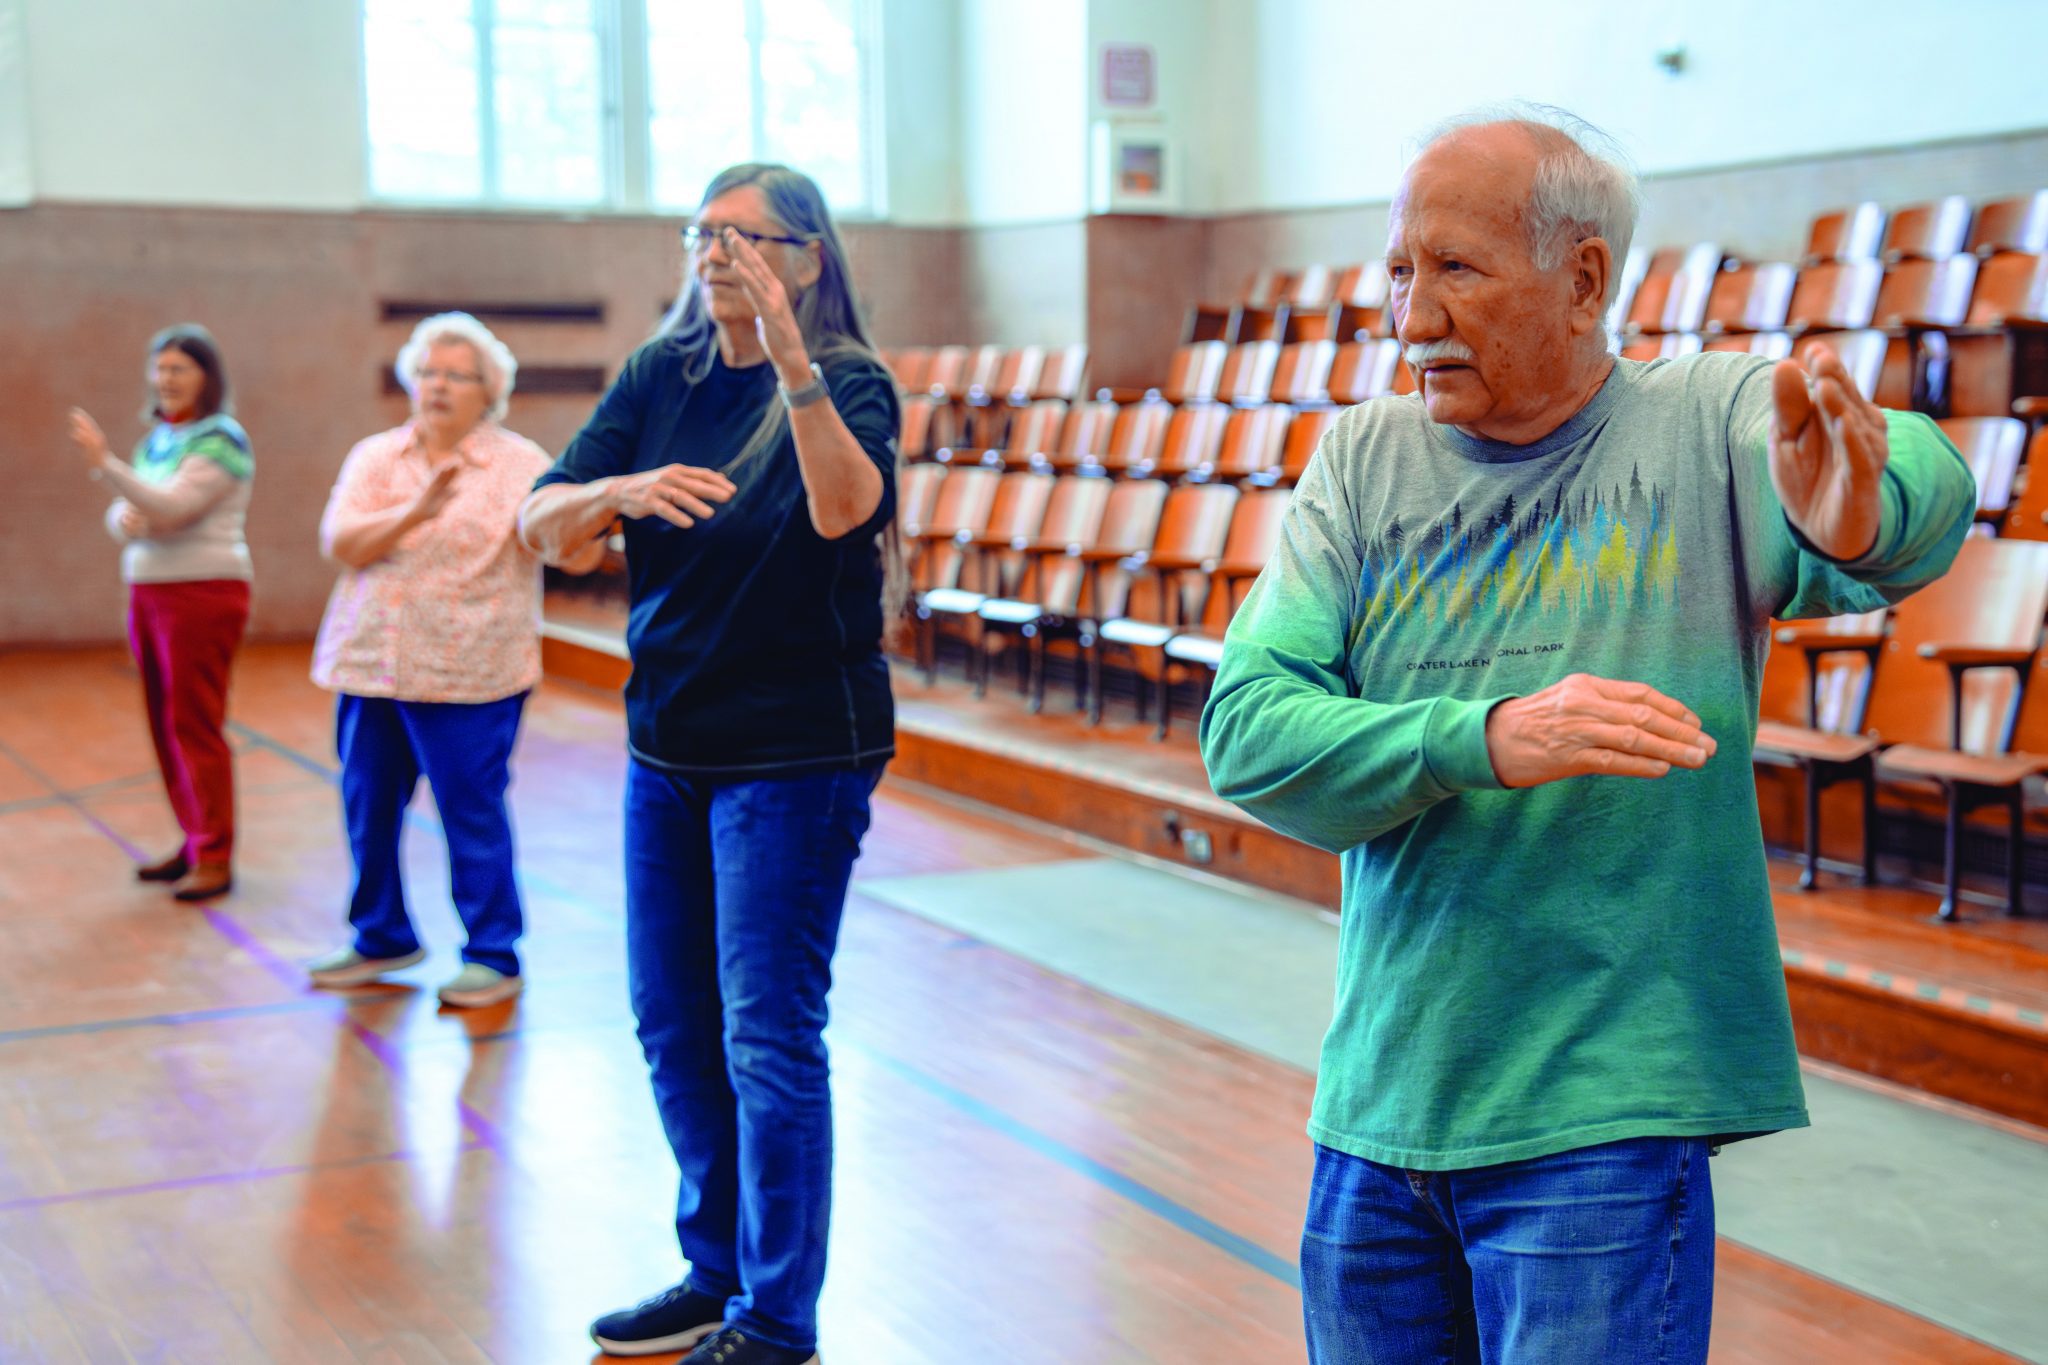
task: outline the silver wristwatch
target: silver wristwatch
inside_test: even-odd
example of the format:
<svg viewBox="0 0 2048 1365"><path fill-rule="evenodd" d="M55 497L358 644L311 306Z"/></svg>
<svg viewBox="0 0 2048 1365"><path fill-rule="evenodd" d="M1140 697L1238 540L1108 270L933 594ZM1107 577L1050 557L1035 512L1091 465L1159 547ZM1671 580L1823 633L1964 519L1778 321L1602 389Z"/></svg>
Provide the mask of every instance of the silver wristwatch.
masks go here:
<svg viewBox="0 0 2048 1365"><path fill-rule="evenodd" d="M820 365L814 362L810 365L811 381L798 388L792 389L778 382L778 389L788 410L797 410L829 397L829 392Z"/></svg>

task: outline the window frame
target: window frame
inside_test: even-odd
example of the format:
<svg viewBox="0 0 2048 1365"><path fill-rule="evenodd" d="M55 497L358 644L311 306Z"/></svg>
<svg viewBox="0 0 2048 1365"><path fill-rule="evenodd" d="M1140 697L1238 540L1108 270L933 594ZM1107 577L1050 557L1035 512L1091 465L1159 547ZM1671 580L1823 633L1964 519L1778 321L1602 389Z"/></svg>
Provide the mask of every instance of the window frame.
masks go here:
<svg viewBox="0 0 2048 1365"><path fill-rule="evenodd" d="M498 0L469 0L477 47L477 97L481 194L476 197L433 199L379 193L375 186L366 0L355 3L363 206L380 210L428 213L671 218L696 206L657 202L654 196L651 81L647 0L591 0L600 74L599 152L603 198L590 201L538 201L505 197L500 188L493 35ZM833 214L842 223L880 222L886 215L881 0L851 0L859 70L858 91L862 178L867 202L859 211ZM759 56L764 25L761 0L745 0L748 43L754 57L749 74L752 96L749 138L756 155L764 140L766 103Z"/></svg>

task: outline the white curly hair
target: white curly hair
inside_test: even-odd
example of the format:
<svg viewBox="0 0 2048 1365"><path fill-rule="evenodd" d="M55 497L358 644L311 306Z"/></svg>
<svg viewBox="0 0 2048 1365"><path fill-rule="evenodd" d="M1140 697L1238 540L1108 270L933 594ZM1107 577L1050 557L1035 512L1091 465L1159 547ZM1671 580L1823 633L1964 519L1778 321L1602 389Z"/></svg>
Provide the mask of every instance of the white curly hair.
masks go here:
<svg viewBox="0 0 2048 1365"><path fill-rule="evenodd" d="M409 397L417 398L417 378L430 348L437 343L458 342L470 345L476 354L488 398L486 417L498 421L506 415L519 366L510 349L473 315L458 311L429 316L420 322L398 354L394 370L398 381Z"/></svg>

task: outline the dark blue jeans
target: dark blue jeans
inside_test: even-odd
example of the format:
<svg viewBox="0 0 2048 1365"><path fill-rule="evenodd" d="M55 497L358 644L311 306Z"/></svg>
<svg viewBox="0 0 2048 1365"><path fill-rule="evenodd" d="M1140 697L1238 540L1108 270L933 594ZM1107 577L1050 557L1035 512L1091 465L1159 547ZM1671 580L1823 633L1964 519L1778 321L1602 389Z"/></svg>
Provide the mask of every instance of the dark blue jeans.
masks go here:
<svg viewBox="0 0 2048 1365"><path fill-rule="evenodd" d="M1309 1354L1314 1365L1422 1365L1425 1361L1504 1365L1675 1365L1707 1358L1714 1268L1714 1214L1705 1138L1646 1138L1603 1144L1525 1161L1444 1173L1405 1171L1318 1146L1301 1260Z"/></svg>
<svg viewBox="0 0 2048 1365"><path fill-rule="evenodd" d="M659 1113L681 1173L676 1222L693 1289L727 1299L727 1321L768 1343L802 1352L816 1348L816 1304L824 1276L831 1193L832 1124L825 1028L831 969L850 873L869 823L869 802L882 765L782 779L713 782L681 778L636 761L629 764L625 812L628 969L631 999Z"/></svg>
<svg viewBox="0 0 2048 1365"><path fill-rule="evenodd" d="M467 932L462 958L513 976L521 971L515 948L524 924L515 874L513 836L505 801L510 761L527 693L487 703L421 703L341 694L337 706L337 739L345 820L357 874L349 908L357 952L371 958L403 957L421 946L406 907L401 875L400 843L406 809L423 773L430 783L448 847L451 897Z"/></svg>

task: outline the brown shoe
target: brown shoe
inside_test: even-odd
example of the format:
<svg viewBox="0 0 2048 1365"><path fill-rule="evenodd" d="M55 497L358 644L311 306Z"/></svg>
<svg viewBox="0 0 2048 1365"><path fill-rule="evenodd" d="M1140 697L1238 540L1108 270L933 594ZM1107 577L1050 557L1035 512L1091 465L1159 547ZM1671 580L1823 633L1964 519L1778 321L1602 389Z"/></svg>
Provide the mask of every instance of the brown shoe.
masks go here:
<svg viewBox="0 0 2048 1365"><path fill-rule="evenodd" d="M221 896L232 889L231 869L228 864L202 863L194 867L173 893L175 899L182 902L194 902Z"/></svg>
<svg viewBox="0 0 2048 1365"><path fill-rule="evenodd" d="M135 873L137 879L146 882L173 882L181 880L191 871L191 866L185 856L184 851L180 850L159 861L139 866Z"/></svg>

